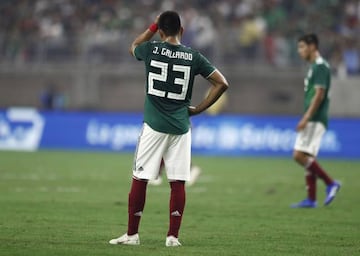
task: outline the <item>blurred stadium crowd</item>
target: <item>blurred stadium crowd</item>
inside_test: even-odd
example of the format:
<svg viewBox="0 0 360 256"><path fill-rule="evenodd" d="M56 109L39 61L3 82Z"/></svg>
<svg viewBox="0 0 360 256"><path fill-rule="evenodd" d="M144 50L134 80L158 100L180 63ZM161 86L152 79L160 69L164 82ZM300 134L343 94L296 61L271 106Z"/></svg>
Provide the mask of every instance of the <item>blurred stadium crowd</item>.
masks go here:
<svg viewBox="0 0 360 256"><path fill-rule="evenodd" d="M173 9L178 11L182 16L185 29L183 43L198 49L214 61L227 64L240 63L252 63L269 64L280 67L291 65L296 65L300 62L296 53L296 41L298 36L305 32L317 32L321 39L321 52L331 63L335 71L356 74L360 74L360 0L354 0L192 0L186 1L176 0L19 0L0 0L0 50L1 62L10 63L33 63L77 61L81 60L88 63L117 63L129 60L128 45L136 34L144 30L162 10Z"/></svg>

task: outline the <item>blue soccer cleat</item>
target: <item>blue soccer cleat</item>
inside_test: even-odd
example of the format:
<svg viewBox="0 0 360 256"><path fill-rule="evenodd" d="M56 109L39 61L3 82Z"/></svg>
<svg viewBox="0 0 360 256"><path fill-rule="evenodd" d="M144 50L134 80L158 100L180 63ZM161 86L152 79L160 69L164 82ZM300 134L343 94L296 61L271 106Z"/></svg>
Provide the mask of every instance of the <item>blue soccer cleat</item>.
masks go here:
<svg viewBox="0 0 360 256"><path fill-rule="evenodd" d="M302 201L298 203L294 204L291 205L291 208L316 208L317 206L317 202L309 199L307 198Z"/></svg>
<svg viewBox="0 0 360 256"><path fill-rule="evenodd" d="M327 186L326 191L326 197L324 203L325 206L329 205L333 200L335 197L337 193L340 189L341 185L338 181L334 181L333 183Z"/></svg>

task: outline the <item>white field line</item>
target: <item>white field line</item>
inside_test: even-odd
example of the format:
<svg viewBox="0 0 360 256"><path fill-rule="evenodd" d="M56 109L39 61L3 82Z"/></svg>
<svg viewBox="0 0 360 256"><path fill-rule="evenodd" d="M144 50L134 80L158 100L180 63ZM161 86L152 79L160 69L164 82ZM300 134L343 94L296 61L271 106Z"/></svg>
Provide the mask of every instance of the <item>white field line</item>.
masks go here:
<svg viewBox="0 0 360 256"><path fill-rule="evenodd" d="M85 192L85 190L78 187L64 187L60 186L56 187L49 187L43 186L41 187L32 188L26 187L28 188L22 187L15 187L13 190L14 192L21 193L35 192L46 193L52 192L63 193L74 193Z"/></svg>

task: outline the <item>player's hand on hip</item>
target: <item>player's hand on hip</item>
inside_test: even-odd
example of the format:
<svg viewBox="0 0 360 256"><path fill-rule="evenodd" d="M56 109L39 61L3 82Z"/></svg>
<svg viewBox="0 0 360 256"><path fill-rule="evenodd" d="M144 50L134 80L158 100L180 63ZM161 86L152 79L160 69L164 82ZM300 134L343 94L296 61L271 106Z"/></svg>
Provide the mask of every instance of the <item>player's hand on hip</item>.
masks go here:
<svg viewBox="0 0 360 256"><path fill-rule="evenodd" d="M304 119L301 119L297 125L296 129L297 131L301 131L304 130L308 122L308 120L303 118Z"/></svg>
<svg viewBox="0 0 360 256"><path fill-rule="evenodd" d="M198 112L196 108L197 107L191 106L189 106L188 109L189 116L192 116L198 114Z"/></svg>

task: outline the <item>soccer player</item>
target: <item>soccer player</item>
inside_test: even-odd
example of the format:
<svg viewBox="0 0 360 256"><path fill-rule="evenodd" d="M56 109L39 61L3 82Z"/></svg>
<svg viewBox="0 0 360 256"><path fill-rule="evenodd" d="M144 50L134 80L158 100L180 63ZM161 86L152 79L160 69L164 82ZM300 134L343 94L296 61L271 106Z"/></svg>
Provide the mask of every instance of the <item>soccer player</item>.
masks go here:
<svg viewBox="0 0 360 256"><path fill-rule="evenodd" d="M179 15L173 11L166 11L161 14L150 27L135 39L130 48L130 52L136 59L144 61L146 74L146 91L144 109L144 122L142 131L140 135L134 159L132 183L128 200L128 226L127 233L108 242L111 244L140 245L138 232L140 219L142 215L145 203L147 185L148 181L157 177L162 158L166 167L166 173L171 188L169 210L169 227L165 242L165 246L181 246L178 236L185 205L185 181L189 180L191 159L191 133L189 116L201 113L213 104L228 87L228 83L222 74L202 55L198 52L181 44L180 40L183 32ZM210 94L196 106L190 106L194 79L199 73L212 84ZM158 30L161 42L149 41Z"/></svg>
<svg viewBox="0 0 360 256"><path fill-rule="evenodd" d="M298 39L298 52L300 57L311 64L310 68L304 81L305 85L305 92L304 113L296 128L298 133L297 134L293 155L295 161L306 169L306 174L305 178L307 187L307 198L299 203L291 205L295 208L314 208L317 206L316 195L316 186L317 178L323 180L326 185L326 197L323 205L329 205L335 197L340 188L340 183L332 179L329 175L318 163L316 159L320 146L322 137L327 127L328 123L329 93L331 78L331 73L329 65L319 52L319 43L317 35L313 34L306 34Z"/></svg>

